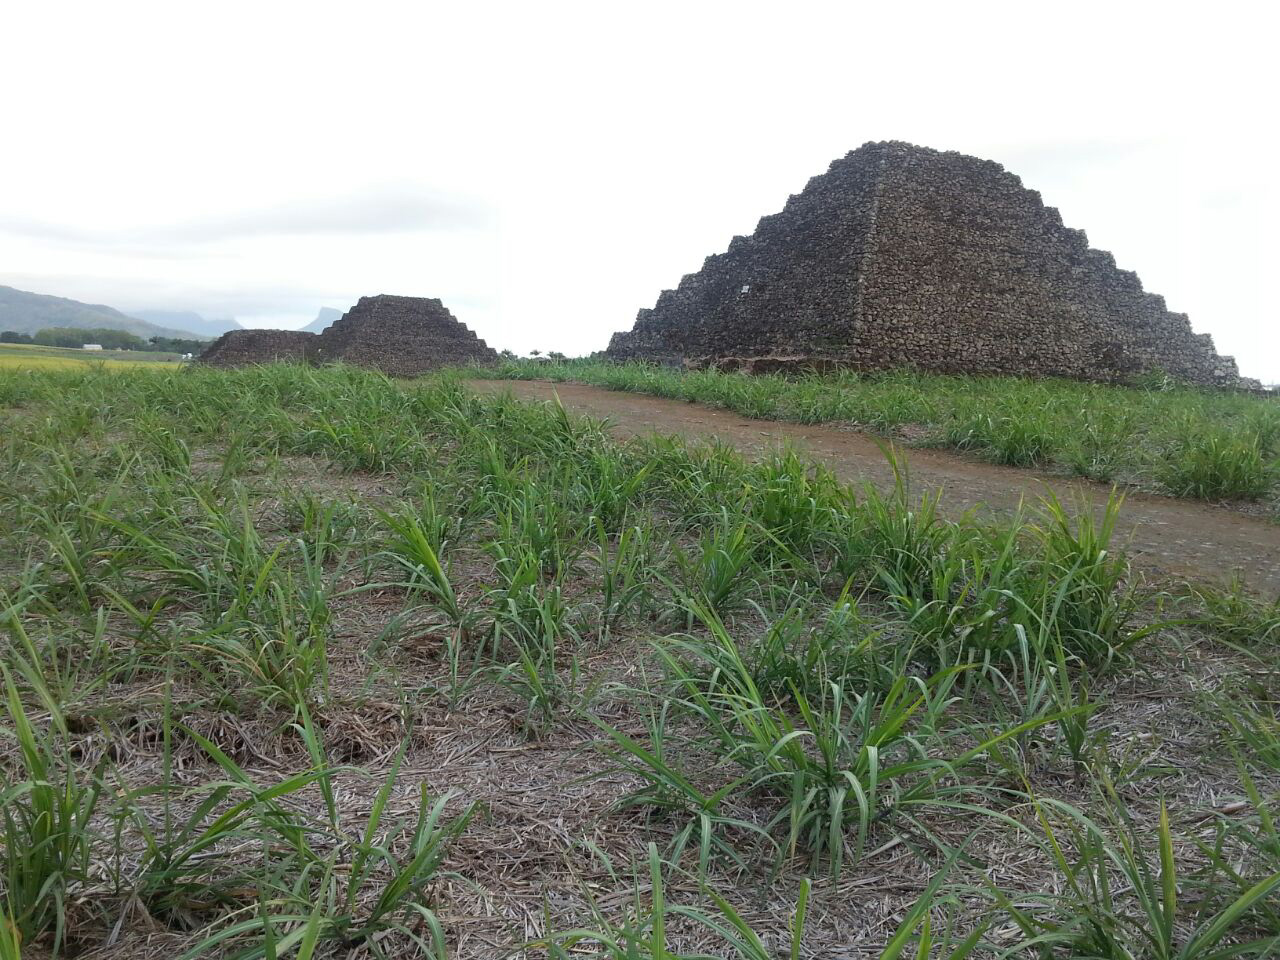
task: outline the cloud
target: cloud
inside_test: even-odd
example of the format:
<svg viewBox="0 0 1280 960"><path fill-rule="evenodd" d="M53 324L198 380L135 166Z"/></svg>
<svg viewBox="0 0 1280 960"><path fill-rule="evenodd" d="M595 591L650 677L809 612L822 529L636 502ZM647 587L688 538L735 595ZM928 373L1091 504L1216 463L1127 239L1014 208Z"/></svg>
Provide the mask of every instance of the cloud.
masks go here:
<svg viewBox="0 0 1280 960"><path fill-rule="evenodd" d="M345 288L338 284L319 283L314 285L263 282L245 282L225 287L197 283L128 276L0 272L0 284L32 292L62 296L85 302L106 304L127 313L145 309L190 310L207 317L235 317L250 326L300 325L312 320L321 305L345 311L362 295L393 293L424 296L439 295L439 291L399 284L385 290L380 286ZM471 317L491 314L497 307L496 298L482 294L448 296L447 304L457 313Z"/></svg>
<svg viewBox="0 0 1280 960"><path fill-rule="evenodd" d="M363 234L462 230L483 228L492 221L491 209L485 203L450 197L443 197L410 187L406 188L384 188L356 195L308 202L293 202L262 210L169 226L159 232L162 239L210 242L261 236L358 233Z"/></svg>
<svg viewBox="0 0 1280 960"><path fill-rule="evenodd" d="M0 216L0 232L58 243L131 253L150 253L167 256L185 255L178 247L241 241L265 237L397 234L432 232L442 233L482 229L492 224L496 216L488 203L474 198L441 195L414 185L384 185L344 196L288 201L270 207L167 223L86 228L20 217Z"/></svg>
<svg viewBox="0 0 1280 960"><path fill-rule="evenodd" d="M141 309L177 309L192 310L207 316L233 316L251 314L311 314L321 305L344 307L354 300L351 293L325 286L313 287L243 283L230 290L211 288L202 285L125 277L0 272L0 283L29 291L67 297L87 302L105 303L126 313Z"/></svg>

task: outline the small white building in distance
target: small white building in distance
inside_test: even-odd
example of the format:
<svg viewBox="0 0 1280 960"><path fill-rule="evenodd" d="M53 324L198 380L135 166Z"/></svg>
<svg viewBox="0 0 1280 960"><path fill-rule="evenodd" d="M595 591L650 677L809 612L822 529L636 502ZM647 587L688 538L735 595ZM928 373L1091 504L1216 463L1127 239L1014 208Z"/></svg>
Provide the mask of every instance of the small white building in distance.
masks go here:
<svg viewBox="0 0 1280 960"><path fill-rule="evenodd" d="M88 351L102 351L104 347L100 344L95 344L87 343L83 345L82 349Z"/></svg>

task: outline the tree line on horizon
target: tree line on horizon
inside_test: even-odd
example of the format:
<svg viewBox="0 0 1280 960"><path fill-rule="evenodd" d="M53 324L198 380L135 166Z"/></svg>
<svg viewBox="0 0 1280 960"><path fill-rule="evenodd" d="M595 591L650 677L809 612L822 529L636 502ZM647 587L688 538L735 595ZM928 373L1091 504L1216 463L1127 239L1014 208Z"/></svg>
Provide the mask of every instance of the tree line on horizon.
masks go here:
<svg viewBox="0 0 1280 960"><path fill-rule="evenodd" d="M79 349L88 344L100 344L104 349L183 353L200 353L207 344L202 340L156 336L146 339L124 331L108 328L97 328L85 329L65 327L42 328L33 335L9 330L0 332L0 343L29 344L43 346Z"/></svg>

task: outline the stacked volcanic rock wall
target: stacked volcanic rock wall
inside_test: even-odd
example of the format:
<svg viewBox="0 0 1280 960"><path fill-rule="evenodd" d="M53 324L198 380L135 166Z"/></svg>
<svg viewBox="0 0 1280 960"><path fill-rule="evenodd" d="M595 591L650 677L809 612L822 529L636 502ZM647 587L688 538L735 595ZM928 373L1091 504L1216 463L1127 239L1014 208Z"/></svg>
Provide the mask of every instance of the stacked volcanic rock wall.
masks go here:
<svg viewBox="0 0 1280 960"><path fill-rule="evenodd" d="M223 334L211 343L200 355L199 362L219 366L239 366L250 364L308 360L309 351L318 338L313 334L299 331L260 329L237 329Z"/></svg>
<svg viewBox="0 0 1280 960"><path fill-rule="evenodd" d="M319 335L314 357L321 362L338 360L356 365L376 368L392 376L412 376L447 365L496 361L496 353L451 314L438 299L381 295L361 298L356 305Z"/></svg>
<svg viewBox="0 0 1280 960"><path fill-rule="evenodd" d="M1110 254L1090 249L1084 233L1064 227L1057 212L997 164L955 153L942 153L901 143L871 143L836 161L778 214L764 219L751 238L736 238L727 253L707 259L703 269L662 294L653 310L641 310L633 332L615 334L607 353L612 357L765 370L797 366L907 367L950 372L1000 373L1113 380L1158 369L1197 384L1239 384L1234 361L1217 355L1208 336L1194 334L1185 315L1168 312L1161 298L1144 292L1135 274L1117 268Z"/></svg>

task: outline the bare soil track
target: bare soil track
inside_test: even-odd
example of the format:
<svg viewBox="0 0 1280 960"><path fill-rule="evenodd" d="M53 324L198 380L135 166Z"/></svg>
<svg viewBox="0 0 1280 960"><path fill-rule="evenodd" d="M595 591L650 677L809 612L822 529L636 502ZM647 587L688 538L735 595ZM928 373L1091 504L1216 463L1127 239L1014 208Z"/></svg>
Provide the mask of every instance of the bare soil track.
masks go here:
<svg viewBox="0 0 1280 960"><path fill-rule="evenodd" d="M875 438L831 425L808 426L773 421L749 420L734 412L668 399L614 391L576 383L471 380L473 388L493 392L509 391L521 399L549 400L558 394L567 410L610 420L619 436L658 433L724 441L752 457L789 442L849 481L892 485L892 472ZM1280 527L1268 520L1205 504L1134 492L1128 493L1121 516L1121 539L1131 555L1147 572L1184 579L1221 581L1238 571L1252 589L1269 598L1280 594ZM943 488L943 509L954 514L977 508L1012 513L1021 501L1032 505L1051 491L1067 506L1083 497L1096 506L1105 503L1111 488L1100 484L1039 474L1029 470L992 465L940 451L913 448L905 452L913 487L919 491Z"/></svg>

